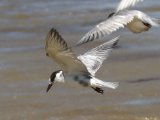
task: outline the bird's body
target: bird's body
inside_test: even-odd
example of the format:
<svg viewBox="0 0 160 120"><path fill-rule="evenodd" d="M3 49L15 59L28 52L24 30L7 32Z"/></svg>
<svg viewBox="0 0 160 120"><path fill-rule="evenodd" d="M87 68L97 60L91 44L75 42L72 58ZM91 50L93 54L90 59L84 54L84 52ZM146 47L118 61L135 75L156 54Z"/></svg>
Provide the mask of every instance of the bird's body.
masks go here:
<svg viewBox="0 0 160 120"><path fill-rule="evenodd" d="M103 62L107 57L113 45L118 39L119 38L116 38L93 49L89 51L84 54L77 57L76 56L71 49L64 40L55 29L51 29L48 34L46 38L46 48L45 46L47 56L51 57L53 60L59 64L61 70L60 70L53 72L49 80L49 85L47 91L49 90L53 83L54 82L65 82L65 79L68 79L76 81L82 85L85 86L89 86L93 88L96 91L100 93L104 92L103 91L100 87L108 87L114 89L118 86L118 83L116 82L105 82L99 79L95 78L95 74L97 71L101 66Z"/></svg>
<svg viewBox="0 0 160 120"><path fill-rule="evenodd" d="M142 33L140 32L148 31L151 27L151 25L146 23L145 23L136 16L135 16L132 21L127 24L128 29L134 33Z"/></svg>

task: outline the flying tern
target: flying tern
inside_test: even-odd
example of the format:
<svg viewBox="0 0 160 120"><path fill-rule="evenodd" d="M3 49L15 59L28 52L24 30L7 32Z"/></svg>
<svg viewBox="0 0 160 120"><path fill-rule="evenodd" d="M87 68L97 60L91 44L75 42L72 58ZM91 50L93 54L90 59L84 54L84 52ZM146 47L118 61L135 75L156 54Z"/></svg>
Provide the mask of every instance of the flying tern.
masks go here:
<svg viewBox="0 0 160 120"><path fill-rule="evenodd" d="M82 39L76 44L79 45L98 39L110 34L115 31L116 31L121 28L123 28L127 26L130 31L134 33L140 33L146 31L147 31L153 26L158 27L160 23L160 19L154 18L153 18L142 12L137 10L119 10L116 12L114 12L110 14L106 20L102 22L97 25L82 37Z"/></svg>
<svg viewBox="0 0 160 120"><path fill-rule="evenodd" d="M49 32L45 40L46 42L45 51L46 49L46 55L50 57L56 62L57 62L60 67L60 70L54 71L51 75L49 79L49 83L46 92L48 92L55 82L65 82L65 79L70 79L76 81L82 85L87 87L88 86L95 90L97 92L103 94L103 87L107 87L109 88L116 89L118 86L118 82L106 82L99 79L95 77L95 74L101 66L103 62L108 56L114 44L120 38L118 37L117 37L101 45L90 50L82 55L79 55L77 58L76 56L73 52L71 48L69 47L65 41L61 36L56 29L52 28Z"/></svg>

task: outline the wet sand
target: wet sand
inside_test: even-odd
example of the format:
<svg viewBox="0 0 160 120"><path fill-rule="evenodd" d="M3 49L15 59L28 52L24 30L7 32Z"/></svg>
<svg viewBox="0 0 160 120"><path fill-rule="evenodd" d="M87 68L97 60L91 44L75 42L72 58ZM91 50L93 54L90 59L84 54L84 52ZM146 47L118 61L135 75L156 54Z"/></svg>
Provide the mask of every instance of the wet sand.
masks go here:
<svg viewBox="0 0 160 120"><path fill-rule="evenodd" d="M115 4L112 3L110 7L105 8L105 6L97 2L97 7L87 7L84 1L80 6L84 6L84 9L81 11L80 7L76 8L77 7L70 8L70 4L66 2L66 8L61 9L56 5L63 6L61 2L49 4L52 1L48 0L45 4L42 0L37 6L37 1L22 2L16 0L17 4L12 1L8 0L0 2L2 14L0 16L1 20L0 35L0 77L1 81L0 88L0 119L5 120L84 120L160 120L159 110L160 112L160 86L160 39L159 28L154 28L147 32L140 34L133 34L127 31L127 29L122 29L110 36L108 36L102 40L96 41L74 49L74 51L78 54L82 53L95 46L120 34L121 34L120 43L118 48L113 50L107 61L105 61L102 67L97 73L97 77L103 80L110 81L117 81L121 83L117 90L105 89L104 95L98 94L89 88L84 88L79 85L73 83L61 84L56 84L48 94L45 93L49 77L52 72L58 69L58 65L49 58L45 56L44 43L44 38L51 27L55 27L72 47L93 25L105 19L108 14L113 8ZM142 9L139 4L137 8L147 11L148 15L160 17L160 2L157 1L157 3L150 6L146 3ZM96 2L92 2L86 1L91 4L96 5ZM78 3L71 1L73 5Z"/></svg>

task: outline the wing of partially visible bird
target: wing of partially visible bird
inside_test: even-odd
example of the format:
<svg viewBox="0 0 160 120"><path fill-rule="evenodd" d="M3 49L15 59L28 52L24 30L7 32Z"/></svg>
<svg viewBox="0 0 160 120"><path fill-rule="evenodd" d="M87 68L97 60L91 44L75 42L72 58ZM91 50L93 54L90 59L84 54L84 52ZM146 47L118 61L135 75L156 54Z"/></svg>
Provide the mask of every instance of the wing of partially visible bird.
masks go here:
<svg viewBox="0 0 160 120"><path fill-rule="evenodd" d="M94 39L98 39L110 34L115 31L119 29L119 28L123 28L128 23L132 21L134 17L135 16L127 12L120 12L116 14L106 20L102 22L97 25L82 37L81 40L76 44L79 45L86 43L90 41L93 41Z"/></svg>
<svg viewBox="0 0 160 120"><path fill-rule="evenodd" d="M154 26L156 26L159 24L157 23L150 17L144 13L136 10L126 10L124 11L119 12L106 20L102 22L97 25L82 37L82 39L76 44L79 45L80 45L96 39L98 39L110 34L115 31L119 29L120 28L124 28L125 26L126 25L134 19L134 17L136 17L144 22L148 23Z"/></svg>
<svg viewBox="0 0 160 120"><path fill-rule="evenodd" d="M78 60L79 59L86 65L88 70L91 74L93 77L95 74L101 66L104 60L108 58L106 57L108 57L111 50L114 44L118 41L119 37L117 37L109 41L104 43L105 44L101 44L101 45L94 48L90 50L82 55L78 56Z"/></svg>
<svg viewBox="0 0 160 120"><path fill-rule="evenodd" d="M144 0L121 0L121 1L117 7L116 10L116 12L118 12L125 9L135 5L137 3L141 1L142 2Z"/></svg>
<svg viewBox="0 0 160 120"><path fill-rule="evenodd" d="M45 51L46 49L46 55L50 57L60 65L62 70L65 71L75 71L76 69L77 73L79 71L87 71L86 67L84 66L82 62L78 59L77 58L72 51L71 48L69 48L67 44L64 40L54 28L52 28L49 32L45 40L46 42Z"/></svg>

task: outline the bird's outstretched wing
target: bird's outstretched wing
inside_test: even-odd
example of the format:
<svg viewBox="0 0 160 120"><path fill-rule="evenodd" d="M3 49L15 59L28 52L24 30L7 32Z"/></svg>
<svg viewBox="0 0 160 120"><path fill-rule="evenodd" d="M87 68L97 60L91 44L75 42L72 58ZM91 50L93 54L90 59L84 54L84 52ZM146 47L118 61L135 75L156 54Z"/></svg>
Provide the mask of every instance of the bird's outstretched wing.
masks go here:
<svg viewBox="0 0 160 120"><path fill-rule="evenodd" d="M119 39L119 37L117 37L109 41L104 43L105 44L101 44L101 45L94 48L90 50L82 55L78 56L78 60L79 59L86 65L88 70L93 77L95 74L101 66L104 60L108 58L106 57L108 57L111 50L114 45Z"/></svg>
<svg viewBox="0 0 160 120"><path fill-rule="evenodd" d="M117 30L120 28L122 28L130 22L134 17L133 15L127 12L120 12L116 14L104 21L98 24L92 29L81 38L81 40L76 44L79 45L80 45L88 42L97 39L104 37L106 35L108 35Z"/></svg>
<svg viewBox="0 0 160 120"><path fill-rule="evenodd" d="M84 66L82 62L78 59L77 58L72 51L71 48L69 48L67 44L64 40L56 30L57 29L52 28L47 35L46 40L45 38L46 44L45 48L46 52L46 55L50 57L62 67L60 68L64 71L76 71L74 70L79 71L87 71L86 67Z"/></svg>
<svg viewBox="0 0 160 120"><path fill-rule="evenodd" d="M79 45L80 45L96 39L98 39L110 34L115 31L116 31L120 28L123 28L136 17L144 22L148 23L154 26L158 25L153 19L144 13L140 11L134 10L125 10L120 12L119 12L113 15L113 16L102 22L97 25L82 37L82 39L76 44Z"/></svg>
<svg viewBox="0 0 160 120"><path fill-rule="evenodd" d="M141 1L142 2L144 0L121 0L121 1L116 9L116 12L119 12L120 11L128 8L135 5L137 3Z"/></svg>

